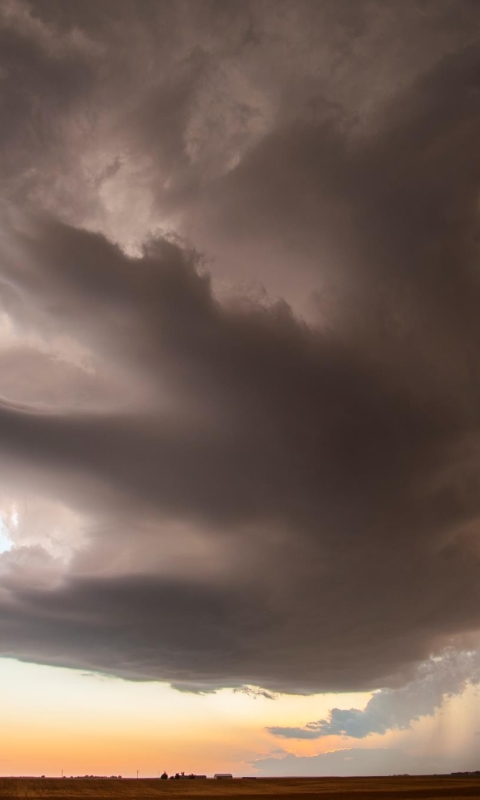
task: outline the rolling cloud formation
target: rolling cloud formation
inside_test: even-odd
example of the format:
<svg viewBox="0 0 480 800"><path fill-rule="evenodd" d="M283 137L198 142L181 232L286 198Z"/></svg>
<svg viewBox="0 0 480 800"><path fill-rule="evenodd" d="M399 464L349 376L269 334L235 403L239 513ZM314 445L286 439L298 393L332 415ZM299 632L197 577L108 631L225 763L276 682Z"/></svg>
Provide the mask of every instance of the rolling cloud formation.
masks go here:
<svg viewBox="0 0 480 800"><path fill-rule="evenodd" d="M480 372L479 368L480 8L467 0L408 3L372 2L121 2L66 4L60 0L8 1L0 9L0 166L0 461L2 521L12 546L0 555L0 653L32 661L99 670L137 680L157 679L194 692L249 683L269 690L303 692L383 688L363 711L339 712L301 729L274 729L277 735L316 738L336 732L359 738L414 719L403 700L420 665L446 648L471 652L480 626ZM476 675L478 666L439 687L424 713Z"/></svg>

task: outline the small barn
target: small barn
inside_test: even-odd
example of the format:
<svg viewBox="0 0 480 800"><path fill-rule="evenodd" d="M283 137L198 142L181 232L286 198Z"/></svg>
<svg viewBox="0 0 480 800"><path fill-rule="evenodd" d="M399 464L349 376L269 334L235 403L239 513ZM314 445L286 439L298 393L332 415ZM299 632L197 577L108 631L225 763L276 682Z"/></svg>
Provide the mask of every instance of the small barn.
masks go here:
<svg viewBox="0 0 480 800"><path fill-rule="evenodd" d="M233 775L228 773L218 773L214 775L215 780L216 779L232 779L233 777Z"/></svg>

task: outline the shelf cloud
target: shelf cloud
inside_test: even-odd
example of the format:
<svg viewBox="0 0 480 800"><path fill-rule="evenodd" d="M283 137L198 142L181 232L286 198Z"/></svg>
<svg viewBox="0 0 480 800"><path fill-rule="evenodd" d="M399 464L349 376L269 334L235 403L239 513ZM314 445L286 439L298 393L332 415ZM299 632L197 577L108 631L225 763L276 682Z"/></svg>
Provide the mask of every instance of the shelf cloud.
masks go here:
<svg viewBox="0 0 480 800"><path fill-rule="evenodd" d="M478 663L471 657L480 623L479 499L480 463L479 281L480 89L479 8L471 2L422 4L235 2L65 4L54 0L10 1L0 9L0 99L5 115L0 134L1 207L0 212L0 458L2 520L13 547L0 554L0 655L105 672L134 680L163 680L190 692L248 685L271 691L304 692L381 689L363 710L340 711L302 728L272 728L277 737L315 738L337 734L358 738L405 725L475 678ZM435 661L448 648L463 654L462 669L429 695ZM404 704L414 680L427 705ZM388 26L393 6L399 25Z"/></svg>

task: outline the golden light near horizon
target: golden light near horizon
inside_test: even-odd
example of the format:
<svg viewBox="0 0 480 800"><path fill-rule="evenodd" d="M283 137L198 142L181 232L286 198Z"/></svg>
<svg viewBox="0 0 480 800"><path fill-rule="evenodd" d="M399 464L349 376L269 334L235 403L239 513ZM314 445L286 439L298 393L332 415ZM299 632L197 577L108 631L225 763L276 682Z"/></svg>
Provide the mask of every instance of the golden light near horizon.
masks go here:
<svg viewBox="0 0 480 800"><path fill-rule="evenodd" d="M212 774L223 770L237 775L256 774L255 760L274 753L278 759L289 753L313 759L318 753L355 748L412 748L423 753L425 759L442 757L454 751L459 759L463 750L466 767L474 756L474 736L480 721L475 687L453 701L455 708L421 720L405 731L393 730L387 735L372 735L362 741L335 735L319 740L285 740L269 735L265 728L279 724L302 725L313 717L327 717L331 707L363 709L372 695L367 693L305 696L279 695L273 700L260 695L228 690L202 695L179 692L164 684L153 682L132 682L93 673L17 662L10 659L0 659L0 702L2 709L2 729L0 733L0 775L43 775L113 775L154 777L164 770L170 773L180 771ZM450 721L443 725L444 735L437 736L446 712Z"/></svg>
<svg viewBox="0 0 480 800"><path fill-rule="evenodd" d="M156 777L159 770L204 772L229 771L239 774L251 772L250 760L258 753L268 753L277 747L276 741L265 733L265 725L288 721L294 723L309 716L313 705L317 714L326 714L331 703L363 705L370 695L310 696L281 695L275 700L231 690L221 690L213 694L195 695L176 691L164 684L153 682L132 682L97 674L62 668L23 663L8 659L0 659L0 698L3 726L0 735L0 774L60 775L113 774L135 777L137 769L143 777ZM293 747L300 754L309 752L312 747Z"/></svg>

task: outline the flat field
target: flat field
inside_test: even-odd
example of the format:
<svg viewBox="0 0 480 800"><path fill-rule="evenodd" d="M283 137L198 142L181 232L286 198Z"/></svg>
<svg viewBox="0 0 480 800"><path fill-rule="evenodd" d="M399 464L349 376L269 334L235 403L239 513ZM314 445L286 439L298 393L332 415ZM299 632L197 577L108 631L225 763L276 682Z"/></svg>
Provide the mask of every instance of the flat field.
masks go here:
<svg viewBox="0 0 480 800"><path fill-rule="evenodd" d="M78 800L87 799L112 800L116 798L123 800L181 800L185 798L214 798L218 800L231 800L235 797L249 797L265 800L314 797L323 800L340 800L350 798L399 800L405 798L460 800L464 798L480 797L480 776L473 777L426 776L418 777L398 776L400 777L346 778L291 778L215 780L188 780L164 781L157 779L116 779L0 778L0 798L38 798L42 800Z"/></svg>

